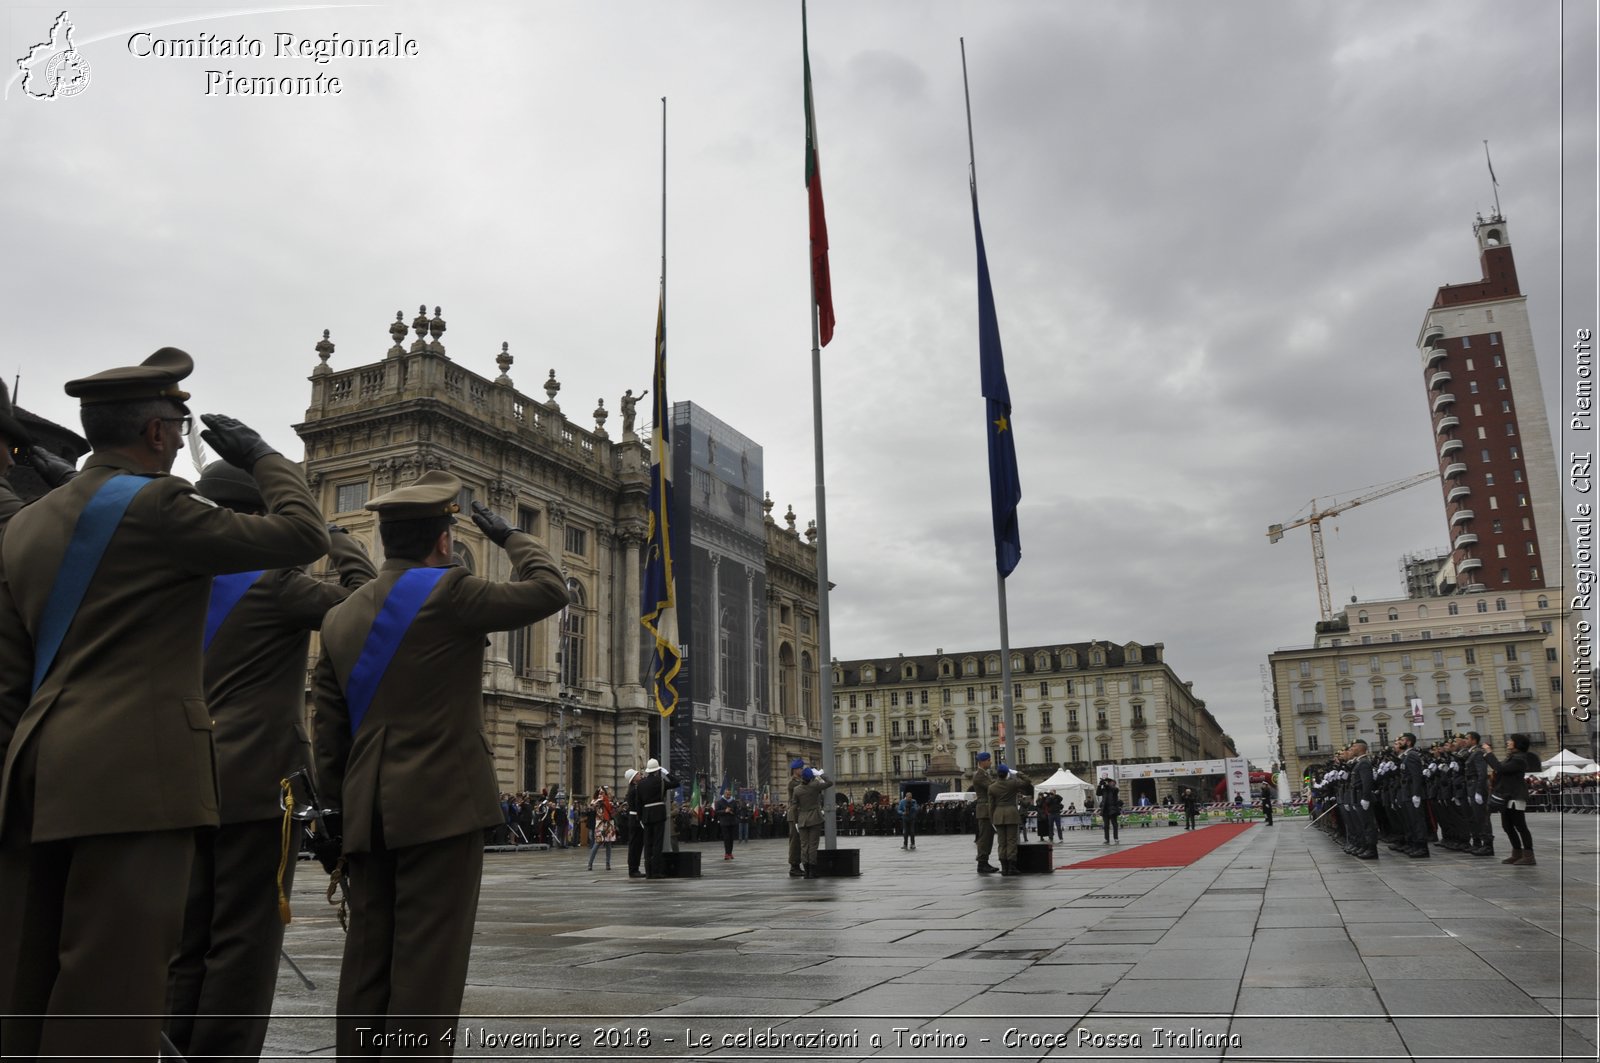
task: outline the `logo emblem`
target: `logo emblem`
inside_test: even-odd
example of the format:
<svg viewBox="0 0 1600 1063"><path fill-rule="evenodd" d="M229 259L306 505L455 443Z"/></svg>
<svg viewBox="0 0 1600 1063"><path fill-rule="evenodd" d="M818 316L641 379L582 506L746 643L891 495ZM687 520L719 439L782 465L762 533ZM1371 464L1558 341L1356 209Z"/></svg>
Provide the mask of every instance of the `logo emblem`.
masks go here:
<svg viewBox="0 0 1600 1063"><path fill-rule="evenodd" d="M74 27L67 11L63 10L51 26L49 39L31 46L16 64L22 73L21 90L33 99L52 100L78 95L88 87L91 77L89 62L73 45L72 36Z"/></svg>

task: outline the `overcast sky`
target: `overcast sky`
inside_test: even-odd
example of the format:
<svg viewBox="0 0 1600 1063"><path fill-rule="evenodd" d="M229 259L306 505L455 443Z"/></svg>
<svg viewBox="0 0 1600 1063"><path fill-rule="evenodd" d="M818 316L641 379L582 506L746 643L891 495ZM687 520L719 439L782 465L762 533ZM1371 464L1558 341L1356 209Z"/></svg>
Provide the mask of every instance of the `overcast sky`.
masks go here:
<svg viewBox="0 0 1600 1063"><path fill-rule="evenodd" d="M1306 532L1269 547L1266 524L1436 464L1415 340L1437 285L1479 278L1473 218L1494 204L1482 144L1489 139L1555 425L1570 400L1570 330L1595 324L1595 17L1592 2L1084 2L814 0L810 43L838 325L823 365L834 655L849 658L995 647L999 639L976 338L976 295L959 38L966 37L981 208L1011 391L1021 478L1022 562L1007 584L1013 647L1098 639L1155 643L1250 756L1266 755L1259 667L1273 649L1309 643L1318 608ZM381 359L395 311L442 306L450 357L487 377L507 340L519 389L536 396L554 367L569 416L592 408L649 385L660 250L660 97L668 97L670 388L760 442L775 508L814 518L799 2L541 2L286 7L194 6L121 3L69 9L91 84L72 98L29 100L12 74L0 110L0 226L6 234L4 376L21 373L21 405L76 426L60 383L176 344L195 355L194 407L240 416L296 458L316 340L331 329L336 370ZM1440 493L1424 485L1326 525L1335 600L1399 595L1401 554L1447 543ZM311 60L273 57L275 36L415 39L411 58ZM336 75L342 93L287 99L206 94L209 69L244 77ZM130 34L260 38L264 56L185 59L130 54ZM60 7L7 5L5 67L45 37Z"/></svg>

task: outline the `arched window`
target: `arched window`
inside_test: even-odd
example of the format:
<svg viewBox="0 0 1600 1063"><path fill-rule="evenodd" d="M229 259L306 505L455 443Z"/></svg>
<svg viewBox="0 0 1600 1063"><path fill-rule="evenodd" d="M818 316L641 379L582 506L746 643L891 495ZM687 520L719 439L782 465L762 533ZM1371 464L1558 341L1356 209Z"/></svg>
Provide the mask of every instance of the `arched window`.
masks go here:
<svg viewBox="0 0 1600 1063"><path fill-rule="evenodd" d="M561 623L560 678L562 685L569 687L579 686L582 678L586 673L585 663L587 619L586 610L586 596L580 581L570 577L567 582L570 603L564 611Z"/></svg>
<svg viewBox="0 0 1600 1063"><path fill-rule="evenodd" d="M1459 615L1459 604L1452 602L1448 604L1448 611L1449 615L1454 616Z"/></svg>
<svg viewBox="0 0 1600 1063"><path fill-rule="evenodd" d="M1358 611L1358 624L1364 624L1369 622L1369 613L1365 610Z"/></svg>
<svg viewBox="0 0 1600 1063"><path fill-rule="evenodd" d="M1390 621L1397 621L1399 618L1399 613L1397 609L1391 607L1387 613L1387 619Z"/></svg>
<svg viewBox="0 0 1600 1063"><path fill-rule="evenodd" d="M1477 612L1482 613L1486 613L1488 610L1487 600L1479 599L1476 604Z"/></svg>
<svg viewBox="0 0 1600 1063"><path fill-rule="evenodd" d="M470 548L460 541L452 541L452 560L461 565L469 573L476 575L475 562Z"/></svg>
<svg viewBox="0 0 1600 1063"><path fill-rule="evenodd" d="M1507 601L1503 598L1496 599L1495 607L1496 611L1506 611L1507 607Z"/></svg>
<svg viewBox="0 0 1600 1063"><path fill-rule="evenodd" d="M1537 607L1541 609L1545 609L1549 607L1549 601L1548 597L1544 595L1540 595L1537 600Z"/></svg>

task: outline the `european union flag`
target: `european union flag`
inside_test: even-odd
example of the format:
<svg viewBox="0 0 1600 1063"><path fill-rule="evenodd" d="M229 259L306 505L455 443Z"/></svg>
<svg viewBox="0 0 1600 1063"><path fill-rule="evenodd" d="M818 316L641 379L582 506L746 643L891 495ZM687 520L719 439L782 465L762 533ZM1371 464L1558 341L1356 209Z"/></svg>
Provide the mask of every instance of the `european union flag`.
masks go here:
<svg viewBox="0 0 1600 1063"><path fill-rule="evenodd" d="M676 615L675 588L671 557L669 517L672 506L672 491L669 440L671 409L667 399L663 293L658 313L655 362L651 470L645 568L642 590L642 624L654 635L650 683L655 707L665 717L674 713L678 699L676 683L681 666Z"/></svg>
<svg viewBox="0 0 1600 1063"><path fill-rule="evenodd" d="M1017 508L1021 495L1011 416L1011 403L978 208L976 188L972 185L972 196L977 252L980 356L982 390L987 406L987 436L992 508L997 567L1002 577L1010 576L1021 556Z"/></svg>

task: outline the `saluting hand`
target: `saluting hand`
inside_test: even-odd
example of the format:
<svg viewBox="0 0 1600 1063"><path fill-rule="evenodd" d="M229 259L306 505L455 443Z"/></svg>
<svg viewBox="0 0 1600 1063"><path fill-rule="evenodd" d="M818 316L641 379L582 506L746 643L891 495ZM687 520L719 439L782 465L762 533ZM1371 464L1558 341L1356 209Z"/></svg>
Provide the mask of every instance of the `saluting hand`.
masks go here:
<svg viewBox="0 0 1600 1063"><path fill-rule="evenodd" d="M76 467L45 448L35 445L26 449L21 456L22 460L31 466L43 481L51 488L59 487L77 475Z"/></svg>
<svg viewBox="0 0 1600 1063"><path fill-rule="evenodd" d="M481 502L474 500L471 504L472 511L471 518L476 526L495 544L503 547L510 536L515 530L501 517Z"/></svg>
<svg viewBox="0 0 1600 1063"><path fill-rule="evenodd" d="M205 442L226 462L249 472L262 457L279 453L255 431L236 419L225 415L213 414L201 414L201 420L208 428L200 434Z"/></svg>

